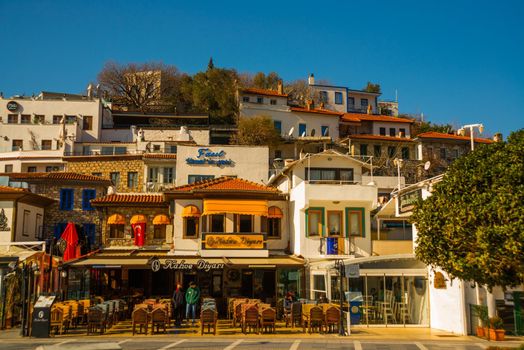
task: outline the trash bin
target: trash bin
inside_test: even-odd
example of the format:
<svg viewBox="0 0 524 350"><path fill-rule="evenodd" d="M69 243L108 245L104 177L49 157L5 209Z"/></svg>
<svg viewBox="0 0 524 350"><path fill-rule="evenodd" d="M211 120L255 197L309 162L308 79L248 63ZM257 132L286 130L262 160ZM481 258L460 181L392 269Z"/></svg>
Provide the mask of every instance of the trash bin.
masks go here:
<svg viewBox="0 0 524 350"><path fill-rule="evenodd" d="M55 300L55 296L40 296L34 306L32 317L31 336L38 338L47 338L50 336L51 320L51 307Z"/></svg>
<svg viewBox="0 0 524 350"><path fill-rule="evenodd" d="M362 303L362 301L350 301L350 319L351 325L355 325L360 324L361 317L362 313L362 307L361 309Z"/></svg>

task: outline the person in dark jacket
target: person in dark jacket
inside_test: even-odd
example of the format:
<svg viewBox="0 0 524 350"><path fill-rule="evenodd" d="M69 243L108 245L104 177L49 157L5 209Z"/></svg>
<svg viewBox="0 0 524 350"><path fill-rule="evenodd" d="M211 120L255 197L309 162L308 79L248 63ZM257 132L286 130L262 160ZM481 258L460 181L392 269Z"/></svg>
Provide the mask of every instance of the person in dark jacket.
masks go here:
<svg viewBox="0 0 524 350"><path fill-rule="evenodd" d="M180 327L184 318L184 300L185 302L184 293L181 283L177 283L177 286L175 291L174 292L172 300L173 300L174 310L175 326Z"/></svg>
<svg viewBox="0 0 524 350"><path fill-rule="evenodd" d="M191 282L190 285L185 294L186 308L186 319L190 320L189 319L189 314L191 311L192 321L192 325L196 324L195 323L196 313L196 308L200 298L200 291L199 289L194 282Z"/></svg>

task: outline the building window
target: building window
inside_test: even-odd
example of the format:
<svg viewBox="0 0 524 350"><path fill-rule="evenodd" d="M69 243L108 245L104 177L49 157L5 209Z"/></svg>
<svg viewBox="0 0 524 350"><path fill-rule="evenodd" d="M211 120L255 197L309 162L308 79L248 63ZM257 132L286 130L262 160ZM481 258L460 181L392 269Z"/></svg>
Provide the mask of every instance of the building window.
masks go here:
<svg viewBox="0 0 524 350"><path fill-rule="evenodd" d="M405 160L409 159L409 149L408 147L404 147L401 149L402 159L407 159Z"/></svg>
<svg viewBox="0 0 524 350"><path fill-rule="evenodd" d="M361 107L366 108L367 108L369 103L368 100L369 99L364 98L362 99L361 100Z"/></svg>
<svg viewBox="0 0 524 350"><path fill-rule="evenodd" d="M158 181L158 170L160 170L156 167L149 167L148 172L148 178L147 182L153 183L157 183Z"/></svg>
<svg viewBox="0 0 524 350"><path fill-rule="evenodd" d="M406 129L404 128L399 128L399 137L406 137Z"/></svg>
<svg viewBox="0 0 524 350"><path fill-rule="evenodd" d="M166 236L166 225L162 224L160 225L154 225L153 239L160 240L165 240Z"/></svg>
<svg viewBox="0 0 524 350"><path fill-rule="evenodd" d="M380 127L379 129L379 133L381 136L385 136L386 134L386 128L384 127Z"/></svg>
<svg viewBox="0 0 524 350"><path fill-rule="evenodd" d="M31 122L31 115L21 115L21 124L30 124Z"/></svg>
<svg viewBox="0 0 524 350"><path fill-rule="evenodd" d="M259 104L263 104L264 99L262 98L264 97L257 97L257 103Z"/></svg>
<svg viewBox="0 0 524 350"><path fill-rule="evenodd" d="M37 124L44 124L45 122L45 116L43 115L35 115L34 118L34 123Z"/></svg>
<svg viewBox="0 0 524 350"><path fill-rule="evenodd" d="M192 184L192 183L204 181L214 179L214 175L188 175L188 184Z"/></svg>
<svg viewBox="0 0 524 350"><path fill-rule="evenodd" d="M124 238L124 225L122 224L111 224L113 225L109 225L110 230L109 231L109 238L112 239L119 239Z"/></svg>
<svg viewBox="0 0 524 350"><path fill-rule="evenodd" d="M65 123L68 124L74 124L77 120L77 119L76 115L66 115L65 119Z"/></svg>
<svg viewBox="0 0 524 350"><path fill-rule="evenodd" d="M31 173L36 173L37 171L37 167L35 166L30 166L26 169L28 169L27 171Z"/></svg>
<svg viewBox="0 0 524 350"><path fill-rule="evenodd" d="M23 150L23 140L12 140L12 151L19 151Z"/></svg>
<svg viewBox="0 0 524 350"><path fill-rule="evenodd" d="M23 236L29 236L29 227L30 215L30 211L28 210L24 210L23 214L22 233Z"/></svg>
<svg viewBox="0 0 524 350"><path fill-rule="evenodd" d="M353 182L354 177L352 168L306 168L306 181L319 182L330 181Z"/></svg>
<svg viewBox="0 0 524 350"><path fill-rule="evenodd" d="M36 214L35 227L35 237L40 240L41 239L43 238L43 215L41 214Z"/></svg>
<svg viewBox="0 0 524 350"><path fill-rule="evenodd" d="M335 92L335 104L339 104L337 105L343 104L343 96L341 92Z"/></svg>
<svg viewBox="0 0 524 350"><path fill-rule="evenodd" d="M299 126L299 137L302 137L307 136L307 125L302 123L300 123Z"/></svg>
<svg viewBox="0 0 524 350"><path fill-rule="evenodd" d="M244 96L242 101L245 102L250 102L250 98L248 96Z"/></svg>
<svg viewBox="0 0 524 350"><path fill-rule="evenodd" d="M324 219L324 208L309 208L306 212L306 226L307 230L305 235L309 237L312 236L318 236L323 235Z"/></svg>
<svg viewBox="0 0 524 350"><path fill-rule="evenodd" d="M458 149L455 149L451 150L452 159L453 158L455 159L459 157L459 153Z"/></svg>
<svg viewBox="0 0 524 350"><path fill-rule="evenodd" d="M8 123L11 124L17 124L18 122L18 114L9 114L8 117Z"/></svg>
<svg viewBox="0 0 524 350"><path fill-rule="evenodd" d="M93 117L91 116L84 116L83 119L83 130L92 130L93 126Z"/></svg>
<svg viewBox="0 0 524 350"><path fill-rule="evenodd" d="M91 206L91 200L96 198L96 190L92 189L83 189L82 194L82 209L87 211L91 211L95 209Z"/></svg>
<svg viewBox="0 0 524 350"><path fill-rule="evenodd" d="M368 151L368 145L366 144L361 144L360 147L360 155L366 156Z"/></svg>
<svg viewBox="0 0 524 350"><path fill-rule="evenodd" d="M103 146L101 149L101 154L104 155L127 154L127 147L123 146L114 147L112 146Z"/></svg>
<svg viewBox="0 0 524 350"><path fill-rule="evenodd" d="M327 136L325 137L329 136L329 126L321 126L321 136Z"/></svg>
<svg viewBox="0 0 524 350"><path fill-rule="evenodd" d="M170 145L168 149L169 153L171 153L176 154L177 152L177 145Z"/></svg>
<svg viewBox="0 0 524 350"><path fill-rule="evenodd" d="M12 173L13 171L13 165L11 164L6 164L4 167L4 172L7 173Z"/></svg>
<svg viewBox="0 0 524 350"><path fill-rule="evenodd" d="M282 157L282 151L280 150L275 150L275 157L273 158L277 159L281 159Z"/></svg>
<svg viewBox="0 0 524 350"><path fill-rule="evenodd" d="M373 152L375 157L381 157L382 153L382 149L380 145L374 145L373 148Z"/></svg>
<svg viewBox="0 0 524 350"><path fill-rule="evenodd" d="M89 245L89 247L93 247L95 245L96 241L96 225L92 223L84 223L82 226L83 233L86 238Z"/></svg>
<svg viewBox="0 0 524 350"><path fill-rule="evenodd" d="M102 177L102 173L100 172L93 172L92 174L93 176Z"/></svg>
<svg viewBox="0 0 524 350"><path fill-rule="evenodd" d="M161 148L161 146L157 144L153 145L153 151L156 152L160 152Z"/></svg>
<svg viewBox="0 0 524 350"><path fill-rule="evenodd" d="M348 107L350 108L354 108L355 102L355 98L353 97L348 97Z"/></svg>
<svg viewBox="0 0 524 350"><path fill-rule="evenodd" d="M56 239L60 239L61 236L65 229L67 225L67 223L56 223L54 227L54 236Z"/></svg>
<svg viewBox="0 0 524 350"><path fill-rule="evenodd" d="M167 183L170 184L174 182L174 168L170 167L171 168L164 168L163 171L163 183Z"/></svg>
<svg viewBox="0 0 524 350"><path fill-rule="evenodd" d="M198 238L199 217L185 217L184 220L184 234L183 238L187 238L192 239Z"/></svg>
<svg viewBox="0 0 524 350"><path fill-rule="evenodd" d="M251 215L235 214L234 216L235 226L236 232L249 233L253 232L253 216Z"/></svg>
<svg viewBox="0 0 524 350"><path fill-rule="evenodd" d="M323 274L317 274L313 275L313 286L312 290L314 294L314 300L319 300L325 298L327 298L326 283L326 276Z"/></svg>
<svg viewBox="0 0 524 350"><path fill-rule="evenodd" d="M72 189L61 189L60 192L60 202L59 206L60 210L66 210L68 211L73 210L74 204L74 190Z"/></svg>
<svg viewBox="0 0 524 350"><path fill-rule="evenodd" d="M128 172L127 175L127 187L130 189L136 189L138 186L138 173L136 172Z"/></svg>
<svg viewBox="0 0 524 350"><path fill-rule="evenodd" d="M358 236L365 237L364 226L364 208L346 208L346 216L347 234L351 236Z"/></svg>
<svg viewBox="0 0 524 350"><path fill-rule="evenodd" d="M326 91L320 91L319 94L319 98L320 102L322 102L327 103L328 101L328 92Z"/></svg>
<svg viewBox="0 0 524 350"><path fill-rule="evenodd" d="M209 218L210 226L210 232L218 233L222 233L225 232L225 215L221 214L212 214L214 215L210 215L210 220Z"/></svg>
<svg viewBox="0 0 524 350"><path fill-rule="evenodd" d="M271 239L280 238L281 236L281 218L269 218L265 216L261 217L261 232L266 233L268 238L273 238Z"/></svg>
<svg viewBox="0 0 524 350"><path fill-rule="evenodd" d="M60 167L58 166L46 166L45 171L45 172L49 172L60 171Z"/></svg>
<svg viewBox="0 0 524 350"><path fill-rule="evenodd" d="M282 122L277 120L275 120L274 123L274 127L281 136L282 130Z"/></svg>
<svg viewBox="0 0 524 350"><path fill-rule="evenodd" d="M63 116L61 115L53 115L53 116L52 120L53 124L61 124L61 123Z"/></svg>
<svg viewBox="0 0 524 350"><path fill-rule="evenodd" d="M442 159L446 159L446 149L444 148L440 148L440 158Z"/></svg>
<svg viewBox="0 0 524 350"><path fill-rule="evenodd" d="M276 105L277 104L277 100L275 99L270 99L270 104L272 105Z"/></svg>
<svg viewBox="0 0 524 350"><path fill-rule="evenodd" d="M388 154L389 158L394 158L396 154L396 148L392 146L389 146L388 149Z"/></svg>
<svg viewBox="0 0 524 350"><path fill-rule="evenodd" d="M44 150L51 150L52 148L52 140L42 140L41 143L41 149Z"/></svg>
<svg viewBox="0 0 524 350"><path fill-rule="evenodd" d="M110 179L113 185L117 187L119 186L120 178L120 173L118 172L111 172L110 175Z"/></svg>
<svg viewBox="0 0 524 350"><path fill-rule="evenodd" d="M342 223L342 211L329 211L327 212L328 224L328 236L333 237L338 237L342 235L342 231L341 227Z"/></svg>
<svg viewBox="0 0 524 350"><path fill-rule="evenodd" d="M394 128L390 128L389 131L389 136L395 137L396 135L396 129Z"/></svg>

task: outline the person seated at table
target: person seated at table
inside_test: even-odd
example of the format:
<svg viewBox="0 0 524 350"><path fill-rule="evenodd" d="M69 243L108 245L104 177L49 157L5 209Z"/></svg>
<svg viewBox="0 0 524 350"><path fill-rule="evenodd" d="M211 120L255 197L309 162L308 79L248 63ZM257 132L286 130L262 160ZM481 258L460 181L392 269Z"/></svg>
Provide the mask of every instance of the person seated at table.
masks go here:
<svg viewBox="0 0 524 350"><path fill-rule="evenodd" d="M284 302L284 308L287 309L291 309L291 307L292 303L296 300L295 295L293 291L288 291L285 297Z"/></svg>

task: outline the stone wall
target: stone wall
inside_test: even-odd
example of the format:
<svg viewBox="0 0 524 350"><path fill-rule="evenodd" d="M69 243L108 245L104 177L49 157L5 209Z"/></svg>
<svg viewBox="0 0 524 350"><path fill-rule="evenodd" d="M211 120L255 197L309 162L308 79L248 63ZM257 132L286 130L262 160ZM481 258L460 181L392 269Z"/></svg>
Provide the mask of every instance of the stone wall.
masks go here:
<svg viewBox="0 0 524 350"><path fill-rule="evenodd" d="M115 172L120 172L120 181L116 188L116 192L141 192L144 187L144 162L141 156L126 156L124 157L88 157L91 159L79 160L69 160L66 165L66 171L91 175L94 173L101 173L103 179L111 179L110 173ZM128 188L128 172L137 172L138 174L137 188Z"/></svg>

